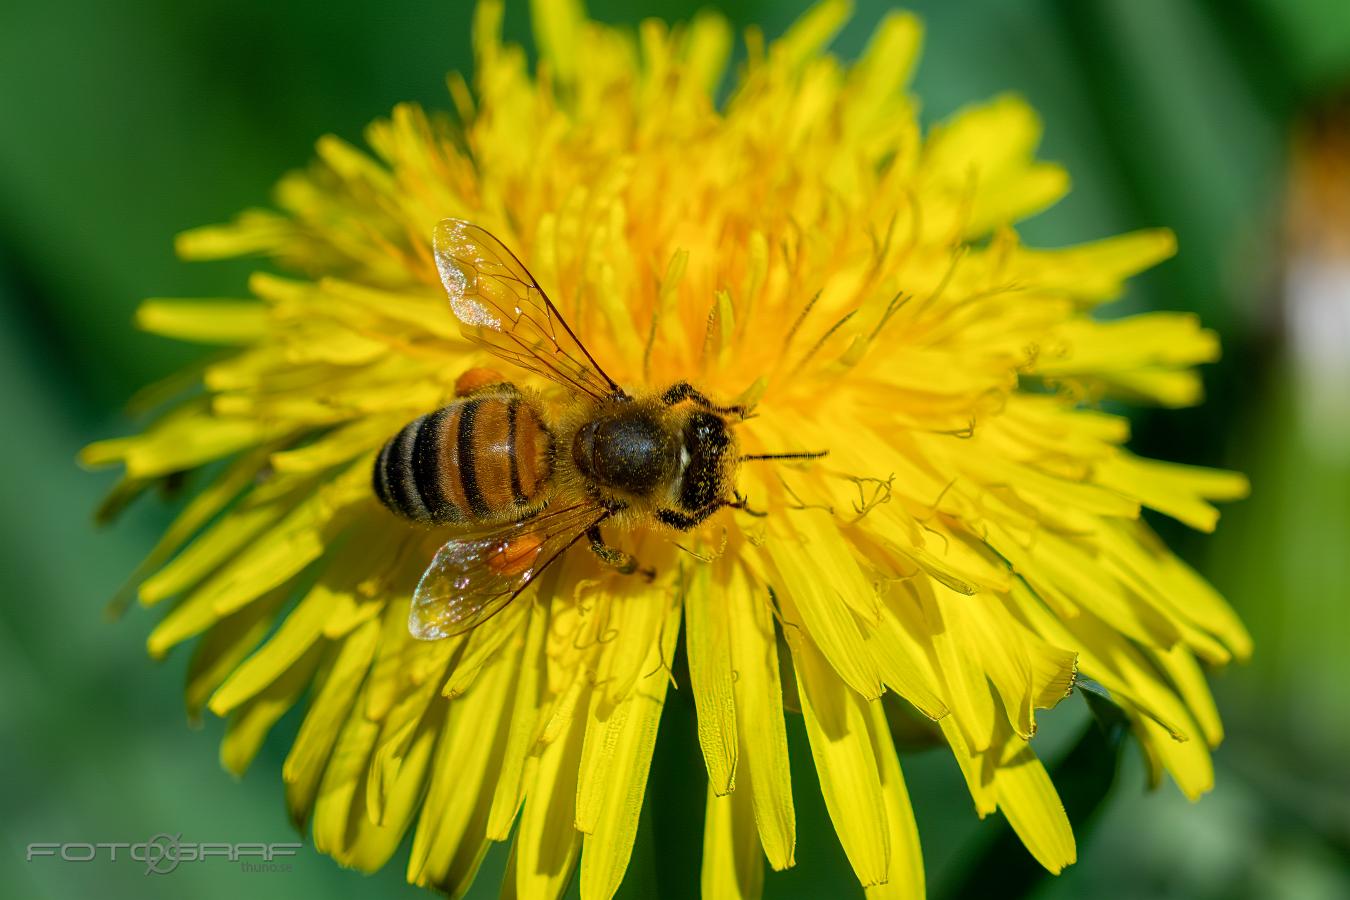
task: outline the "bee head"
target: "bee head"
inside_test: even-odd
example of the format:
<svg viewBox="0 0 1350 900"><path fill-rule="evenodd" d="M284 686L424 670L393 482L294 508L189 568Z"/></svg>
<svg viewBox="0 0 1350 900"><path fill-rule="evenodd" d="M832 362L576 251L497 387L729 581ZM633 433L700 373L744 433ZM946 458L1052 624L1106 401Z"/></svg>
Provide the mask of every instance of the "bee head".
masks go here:
<svg viewBox="0 0 1350 900"><path fill-rule="evenodd" d="M726 496L736 459L734 440L726 421L722 416L700 409L690 415L684 427L680 457L682 474L679 480L676 502L680 510L695 516L714 504L719 505Z"/></svg>

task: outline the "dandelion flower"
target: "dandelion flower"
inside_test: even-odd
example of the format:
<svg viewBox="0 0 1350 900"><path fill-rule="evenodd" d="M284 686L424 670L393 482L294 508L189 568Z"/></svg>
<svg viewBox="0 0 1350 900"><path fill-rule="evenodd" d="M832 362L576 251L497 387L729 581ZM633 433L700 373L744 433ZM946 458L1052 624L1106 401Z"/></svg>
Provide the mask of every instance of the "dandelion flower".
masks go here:
<svg viewBox="0 0 1350 900"><path fill-rule="evenodd" d="M475 75L449 79L453 116L402 105L367 130L369 152L325 136L312 166L279 182L276 207L181 235L177 250L189 260L260 254L286 275L254 274L245 300L148 300L138 324L164 336L227 347L142 433L89 446L84 461L126 467L116 497L194 470L194 494L132 579L141 603L169 607L147 642L154 657L195 638L186 703L229 719L220 754L228 770L243 771L278 718L299 702L304 715L282 773L291 816L322 852L363 871L383 866L410 831L409 881L460 894L492 842L510 841L507 894L557 896L577 871L583 898L610 898L629 864L662 707L675 689L692 693L708 778L702 883L709 893L757 895L764 867L790 868L798 851L785 728L784 684L798 699L825 803L853 871L871 896L922 896L919 840L881 700L906 702L935 722L963 771L978 815L1001 811L1036 860L1055 873L1076 859L1069 821L1035 750L1036 713L1066 696L1078 671L1105 686L1131 721L1156 779L1165 771L1193 798L1211 787L1210 751L1223 732L1201 670L1250 653L1249 635L1215 590L1167 550L1140 517L1146 507L1208 532L1217 522L1213 502L1245 493L1241 476L1140 458L1127 451L1128 421L1098 408L1107 397L1179 407L1200 399L1195 365L1217 357L1217 339L1188 315L1153 313L1104 321L1091 317L1135 273L1173 254L1173 235L1157 229L1050 251L1023 247L1012 224L1054 203L1069 187L1064 170L1035 158L1040 123L1022 99L1005 95L922 133L905 86L918 52L921 25L909 14L887 16L857 63L846 66L824 50L848 13L844 3L821 3L772 44L747 33L748 59L719 103L733 35L712 13L675 28L649 19L632 34L587 20L575 0L534 3L538 67L500 37L501 4L481 1L474 18ZM651 582L609 570L581 548L547 571L521 600L469 634L423 642L408 634L411 591L446 533L406 525L378 505L370 484L374 453L406 423L451 401L460 374L491 361L451 316L432 253L433 226L451 216L486 227L521 257L611 376L637 392L688 379L722 403L755 404L737 431L747 452L828 449L816 463L742 467L737 487L764 516L724 509L689 534L642 529L613 536L657 570ZM519 384L548 392L547 382L513 371Z"/></svg>

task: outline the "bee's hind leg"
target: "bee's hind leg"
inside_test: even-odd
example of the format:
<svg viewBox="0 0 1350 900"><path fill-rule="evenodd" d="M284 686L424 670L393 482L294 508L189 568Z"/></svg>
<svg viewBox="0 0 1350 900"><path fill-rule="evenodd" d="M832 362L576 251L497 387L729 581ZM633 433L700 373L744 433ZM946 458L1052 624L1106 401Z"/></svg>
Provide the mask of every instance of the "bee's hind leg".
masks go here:
<svg viewBox="0 0 1350 900"><path fill-rule="evenodd" d="M654 567L640 568L637 558L625 551L606 545L597 524L586 531L586 535L590 543L592 551L606 564L614 568L621 574L640 574L650 583L655 577L656 573Z"/></svg>

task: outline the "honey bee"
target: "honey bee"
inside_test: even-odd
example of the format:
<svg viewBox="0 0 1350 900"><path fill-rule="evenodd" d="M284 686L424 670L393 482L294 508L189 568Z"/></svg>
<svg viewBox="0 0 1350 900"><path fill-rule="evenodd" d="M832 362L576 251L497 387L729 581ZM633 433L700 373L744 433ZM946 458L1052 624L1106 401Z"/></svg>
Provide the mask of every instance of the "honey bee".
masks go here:
<svg viewBox="0 0 1350 900"><path fill-rule="evenodd" d="M486 370L471 370L456 383L459 400L409 423L385 443L372 468L377 498L396 515L418 524L453 527L455 535L440 548L415 589L408 626L414 638L433 640L467 632L507 606L543 571L583 538L603 562L626 574L656 575L628 553L604 542L601 525L691 530L723 507L750 511L734 488L737 465L751 459L814 459L824 453L740 454L733 426L747 416L746 407L717 405L684 380L652 395L631 395L604 372L518 258L484 228L456 218L438 223L433 239L436 262L453 311L467 338L519 368L564 387L571 401L557 416L549 418L541 398Z"/></svg>

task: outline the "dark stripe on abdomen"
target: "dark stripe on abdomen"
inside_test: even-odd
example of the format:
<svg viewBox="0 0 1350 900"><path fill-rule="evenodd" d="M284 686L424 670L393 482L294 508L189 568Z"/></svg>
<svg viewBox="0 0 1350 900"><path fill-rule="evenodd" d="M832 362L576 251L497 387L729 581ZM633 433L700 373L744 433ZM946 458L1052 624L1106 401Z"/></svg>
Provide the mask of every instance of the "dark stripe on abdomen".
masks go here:
<svg viewBox="0 0 1350 900"><path fill-rule="evenodd" d="M520 481L521 494L532 499L551 475L552 437L532 408L527 405L519 409L512 434L514 457L514 474Z"/></svg>
<svg viewBox="0 0 1350 900"><path fill-rule="evenodd" d="M512 496L516 505L523 506L529 501L523 491L520 476L520 462L517 456L516 439L517 420L519 403L514 399L509 402L507 413L507 429L506 446L509 459L510 477Z"/></svg>
<svg viewBox="0 0 1350 900"><path fill-rule="evenodd" d="M372 479L375 495L386 507L403 518L426 524L438 524L463 521L463 512L446 496L443 468L440 464L439 444L443 437L444 423L452 408L446 408L414 420L403 428L383 446L375 461Z"/></svg>
<svg viewBox="0 0 1350 900"><path fill-rule="evenodd" d="M447 497L443 487L444 474L441 469L439 446L442 439L445 422L451 412L448 408L443 408L422 419L413 447L413 473L415 485L428 512L428 519L434 523L440 523L462 521L463 515Z"/></svg>
<svg viewBox="0 0 1350 900"><path fill-rule="evenodd" d="M384 444L376 458L372 473L372 487L379 501L388 508L395 511L394 502L390 491L387 471L393 439Z"/></svg>
<svg viewBox="0 0 1350 900"><path fill-rule="evenodd" d="M475 399L464 403L460 409L457 437L458 477L470 512L476 519L487 519L492 511L486 502L478 481L475 465L474 430L478 409L484 401Z"/></svg>
<svg viewBox="0 0 1350 900"><path fill-rule="evenodd" d="M515 397L487 396L467 398L410 422L385 444L373 463L372 486L377 497L389 510L406 519L429 525L508 519L536 502L549 477L551 436L530 404Z"/></svg>
<svg viewBox="0 0 1350 900"><path fill-rule="evenodd" d="M426 417L420 417L407 425L392 439L386 467L386 478L395 510L407 518L419 521L426 520L429 514L416 485L413 464L413 451L417 434Z"/></svg>

